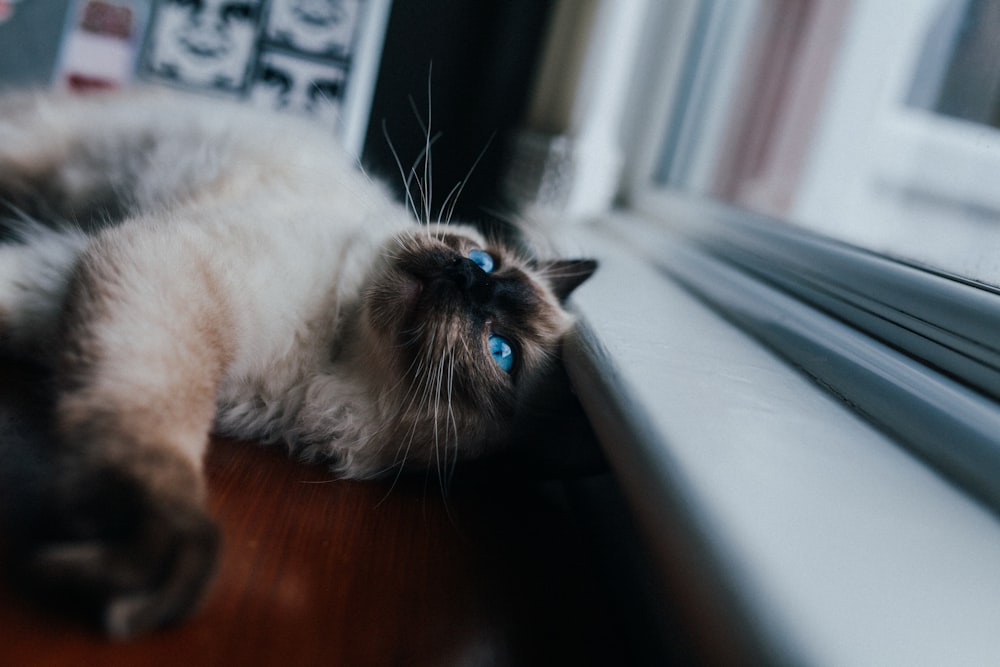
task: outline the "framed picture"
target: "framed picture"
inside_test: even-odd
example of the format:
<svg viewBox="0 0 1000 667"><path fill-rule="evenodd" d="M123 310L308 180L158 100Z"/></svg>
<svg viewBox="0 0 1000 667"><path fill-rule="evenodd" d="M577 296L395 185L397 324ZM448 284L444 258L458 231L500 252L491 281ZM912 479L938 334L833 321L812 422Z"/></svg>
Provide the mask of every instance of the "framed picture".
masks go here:
<svg viewBox="0 0 1000 667"><path fill-rule="evenodd" d="M359 155L362 146L391 0L154 0L137 76L144 80L234 98L285 111L316 116L339 131L348 150Z"/></svg>
<svg viewBox="0 0 1000 667"><path fill-rule="evenodd" d="M155 4L152 27L147 38L142 74L147 78L168 81L185 87L209 89L240 94L245 90L253 69L258 40L258 24L264 9L263 0L164 0Z"/></svg>
<svg viewBox="0 0 1000 667"><path fill-rule="evenodd" d="M254 103L271 108L309 114L329 119L333 123L337 122L348 75L347 69L341 63L319 62L308 60L277 51L265 51L260 54L251 89L251 98Z"/></svg>
<svg viewBox="0 0 1000 667"><path fill-rule="evenodd" d="M266 37L269 43L282 46L294 51L322 56L339 57L349 57L357 30L358 21L361 15L362 0L274 0L266 26Z"/></svg>

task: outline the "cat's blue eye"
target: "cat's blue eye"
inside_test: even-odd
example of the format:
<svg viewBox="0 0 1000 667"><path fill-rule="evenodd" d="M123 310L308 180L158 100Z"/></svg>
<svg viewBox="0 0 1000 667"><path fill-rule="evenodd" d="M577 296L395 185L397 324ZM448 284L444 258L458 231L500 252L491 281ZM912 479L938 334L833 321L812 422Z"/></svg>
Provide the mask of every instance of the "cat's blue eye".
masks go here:
<svg viewBox="0 0 1000 667"><path fill-rule="evenodd" d="M498 366L506 373L510 373L513 367L515 356L511 344L503 337L495 334L491 334L488 339L489 350Z"/></svg>
<svg viewBox="0 0 1000 667"><path fill-rule="evenodd" d="M480 249L474 249L469 251L468 256L471 260L481 268L484 272L488 273L492 272L494 265L494 258L488 253Z"/></svg>

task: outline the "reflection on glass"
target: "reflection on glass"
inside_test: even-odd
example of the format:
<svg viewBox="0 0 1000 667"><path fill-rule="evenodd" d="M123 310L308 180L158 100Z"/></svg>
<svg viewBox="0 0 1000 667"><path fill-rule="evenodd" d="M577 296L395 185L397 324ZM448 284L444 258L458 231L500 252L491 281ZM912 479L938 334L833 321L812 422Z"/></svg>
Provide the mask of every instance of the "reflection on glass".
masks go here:
<svg viewBox="0 0 1000 667"><path fill-rule="evenodd" d="M947 116L1000 128L1000 9L1000 3L993 0L953 0L941 6L937 20L933 21L923 45L921 56L917 64L908 103L915 107L927 109Z"/></svg>

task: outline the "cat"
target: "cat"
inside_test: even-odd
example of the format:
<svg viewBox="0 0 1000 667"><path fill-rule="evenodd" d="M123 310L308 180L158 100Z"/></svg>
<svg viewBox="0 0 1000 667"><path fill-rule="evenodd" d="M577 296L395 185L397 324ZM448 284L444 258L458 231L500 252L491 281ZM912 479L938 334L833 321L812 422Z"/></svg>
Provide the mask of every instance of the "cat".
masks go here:
<svg viewBox="0 0 1000 667"><path fill-rule="evenodd" d="M572 321L562 301L597 268L591 259L538 259L520 247L488 238L470 226L415 217L416 208L396 201L339 149L328 128L216 100L142 88L74 96L57 92L9 94L0 99L0 208L5 208L6 242L0 244L0 354L34 359L53 369L51 448L55 463L47 520L16 558L25 578L42 588L83 600L96 621L112 637L129 637L181 620L193 611L210 579L218 550L218 529L204 507L202 460L210 433L288 446L294 457L327 464L342 477L371 478L421 466L445 478L458 462L502 449L519 405L548 367Z"/></svg>

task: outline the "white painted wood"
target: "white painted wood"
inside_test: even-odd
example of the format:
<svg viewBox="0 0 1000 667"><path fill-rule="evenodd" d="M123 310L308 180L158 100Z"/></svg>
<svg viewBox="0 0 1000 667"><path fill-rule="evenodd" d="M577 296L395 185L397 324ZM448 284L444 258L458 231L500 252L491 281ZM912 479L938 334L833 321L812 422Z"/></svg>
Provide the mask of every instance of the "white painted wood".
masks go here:
<svg viewBox="0 0 1000 667"><path fill-rule="evenodd" d="M793 664L828 665L975 665L996 663L1000 644L1000 521L818 386L745 335L614 241L636 222L627 218L608 222L588 240L602 264L599 272L574 295L574 305L598 340L605 377L645 436L606 444L606 451L652 546L669 529L660 500L667 494L681 494L728 588L735 591L760 636ZM581 380L571 355L568 361L573 380ZM577 385L587 408L588 387Z"/></svg>
<svg viewBox="0 0 1000 667"><path fill-rule="evenodd" d="M392 0L367 0L364 4L365 15L357 38L358 50L352 56L350 77L341 112L341 130L344 145L353 156L360 157L368 128L370 111Z"/></svg>

